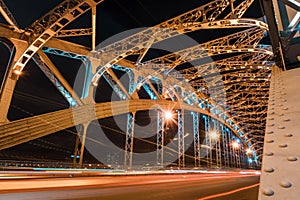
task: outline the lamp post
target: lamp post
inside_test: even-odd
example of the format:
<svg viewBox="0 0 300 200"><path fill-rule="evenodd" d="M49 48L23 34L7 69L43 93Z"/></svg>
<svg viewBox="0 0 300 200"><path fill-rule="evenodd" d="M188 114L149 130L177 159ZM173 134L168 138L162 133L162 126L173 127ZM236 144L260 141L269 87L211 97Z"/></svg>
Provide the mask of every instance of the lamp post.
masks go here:
<svg viewBox="0 0 300 200"><path fill-rule="evenodd" d="M248 168L252 168L252 165L253 161L251 157L252 157L253 150L251 148L247 148L249 149L246 149L246 153L247 157Z"/></svg>
<svg viewBox="0 0 300 200"><path fill-rule="evenodd" d="M218 145L219 137L220 137L218 133L214 130L209 133L210 151L210 167L212 167L212 159L213 155L212 154L213 147L214 145L212 144L217 144L215 145L216 147L216 158L218 159ZM218 160L217 162L218 165Z"/></svg>
<svg viewBox="0 0 300 200"><path fill-rule="evenodd" d="M235 141L232 142L232 147L234 151L234 162L236 167L239 167L240 163L238 160L239 158L239 154L240 146L239 142L235 140Z"/></svg>
<svg viewBox="0 0 300 200"><path fill-rule="evenodd" d="M173 118L173 114L171 110L158 110L157 121L157 156L156 161L159 166L163 167L164 161L164 140L165 130L165 126L170 120L174 120Z"/></svg>

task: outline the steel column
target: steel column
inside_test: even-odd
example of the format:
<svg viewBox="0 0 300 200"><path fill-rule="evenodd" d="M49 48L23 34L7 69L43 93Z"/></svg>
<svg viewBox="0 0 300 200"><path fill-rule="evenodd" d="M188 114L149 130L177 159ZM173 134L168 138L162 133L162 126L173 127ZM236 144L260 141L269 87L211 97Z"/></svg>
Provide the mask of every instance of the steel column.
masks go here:
<svg viewBox="0 0 300 200"><path fill-rule="evenodd" d="M184 141L184 110L179 110L177 111L178 113L178 166L179 168L184 167L185 167L185 158Z"/></svg>
<svg viewBox="0 0 300 200"><path fill-rule="evenodd" d="M127 170L131 170L132 168L133 150L134 131L135 117L135 112L133 113L129 113L127 116L127 127L126 134L125 147L124 164L124 168Z"/></svg>
<svg viewBox="0 0 300 200"><path fill-rule="evenodd" d="M164 132L165 134L164 125L164 119L162 111L158 110L157 113L157 156L156 160L158 165L163 166L164 160Z"/></svg>
<svg viewBox="0 0 300 200"><path fill-rule="evenodd" d="M199 114L195 112L191 112L193 119L193 129L194 135L193 133L194 137L194 161L195 167L200 167L200 145L199 128Z"/></svg>

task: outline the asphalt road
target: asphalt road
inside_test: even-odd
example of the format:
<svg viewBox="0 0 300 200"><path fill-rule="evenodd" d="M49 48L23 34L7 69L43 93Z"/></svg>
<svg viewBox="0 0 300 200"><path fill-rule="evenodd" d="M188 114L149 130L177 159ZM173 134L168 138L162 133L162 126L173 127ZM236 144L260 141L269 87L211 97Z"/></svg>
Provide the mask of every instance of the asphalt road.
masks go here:
<svg viewBox="0 0 300 200"><path fill-rule="evenodd" d="M158 200L162 199L179 200L199 199L206 200L211 199L222 200L226 199L231 200L256 200L258 195L258 189L259 175L248 175L237 173L231 173L229 174L188 174L156 175L118 176L83 177L63 178L48 178L50 177L11 180L11 179L0 180L0 200L72 200L124 200L128 199L135 200Z"/></svg>

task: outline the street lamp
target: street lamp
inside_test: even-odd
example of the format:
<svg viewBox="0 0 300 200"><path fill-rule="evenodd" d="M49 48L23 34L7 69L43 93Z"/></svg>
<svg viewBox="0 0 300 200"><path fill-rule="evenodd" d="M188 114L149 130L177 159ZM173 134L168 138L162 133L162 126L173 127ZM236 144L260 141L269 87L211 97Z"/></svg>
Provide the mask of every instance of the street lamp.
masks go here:
<svg viewBox="0 0 300 200"><path fill-rule="evenodd" d="M164 114L166 120L174 119L173 118L173 113L170 111L165 111Z"/></svg>
<svg viewBox="0 0 300 200"><path fill-rule="evenodd" d="M219 138L219 134L215 131L213 131L209 133L209 138L214 141L218 140Z"/></svg>
<svg viewBox="0 0 300 200"><path fill-rule="evenodd" d="M249 147L246 151L246 154L249 154L247 155L252 154L252 151Z"/></svg>
<svg viewBox="0 0 300 200"><path fill-rule="evenodd" d="M232 146L235 151L234 154L235 161L234 161L237 167L241 166L240 165L240 161L239 154L240 145L239 142L235 140L235 141L232 142Z"/></svg>
<svg viewBox="0 0 300 200"><path fill-rule="evenodd" d="M238 142L237 141L233 141L235 142L232 142L232 145L234 149L238 149L240 146Z"/></svg>

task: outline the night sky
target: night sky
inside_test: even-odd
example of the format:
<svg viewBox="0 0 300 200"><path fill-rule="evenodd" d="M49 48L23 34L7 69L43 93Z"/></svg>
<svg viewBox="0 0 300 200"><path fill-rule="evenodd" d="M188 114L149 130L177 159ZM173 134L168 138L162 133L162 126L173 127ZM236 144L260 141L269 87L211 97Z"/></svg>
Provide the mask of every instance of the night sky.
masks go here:
<svg viewBox="0 0 300 200"><path fill-rule="evenodd" d="M202 5L211 1L181 0L165 0L161 1L145 0L106 0L97 7L97 43L100 43L106 39L118 33L135 28L152 26ZM68 108L68 103L47 78L34 62L30 61L24 70L16 86L8 116L9 120L15 120L31 116ZM76 132L74 127L67 130L57 133L8 149L0 151L0 159L31 160L62 161L70 161L70 157L73 153ZM14 0L5 0L6 4L14 15L20 27L24 29L30 25L62 1L60 0L45 0L41 1L33 0L20 1ZM65 58L49 55L52 61L71 85L73 84L75 76L82 66L80 62ZM99 120L99 121L107 135L112 140L122 146L120 140L125 138L123 134L114 125L114 120L111 118ZM198 42L205 42L231 33L230 30L221 30L199 31L187 34ZM96 102L102 102L119 99L102 77L101 78L96 94ZM88 12L65 28L86 28L91 27L90 16L90 12ZM1 84L6 68L7 60L9 53L4 45L0 44L0 76ZM256 0L244 17L259 18L262 16L259 6L259 1ZM140 126L147 126L149 123L149 111L139 112L136 123ZM90 37L82 37L78 38L65 38L67 40L88 46L91 45ZM136 151L145 151L153 149L154 146L137 140L136 142L141 144L136 146ZM176 125L170 125L170 138L174 137L176 130ZM96 162L96 160L86 152L85 162ZM153 126L153 131L146 139L153 142L157 139L152 135L155 130ZM142 98L149 98L142 88L138 95ZM118 76L124 75L124 72L115 71ZM191 121L191 117L186 114L186 121ZM124 85L129 85L125 82L129 78L124 77ZM150 55L144 59L150 59L155 53ZM126 116L119 116L122 118L126 121ZM2 17L0 17L0 22L4 22Z"/></svg>

